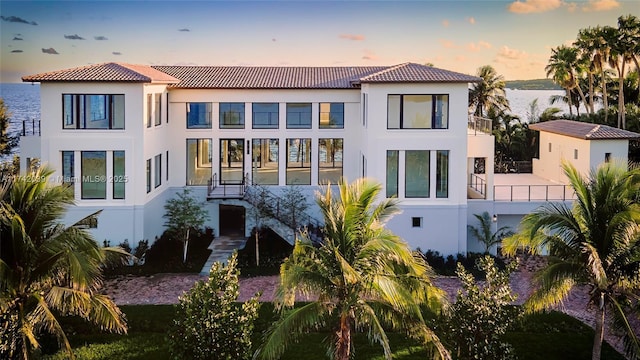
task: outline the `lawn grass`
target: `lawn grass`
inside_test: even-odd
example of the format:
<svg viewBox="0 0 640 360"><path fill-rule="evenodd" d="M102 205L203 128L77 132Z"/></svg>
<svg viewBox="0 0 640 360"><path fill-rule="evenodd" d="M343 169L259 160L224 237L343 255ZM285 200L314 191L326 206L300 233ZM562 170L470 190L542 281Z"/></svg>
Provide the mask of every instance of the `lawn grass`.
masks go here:
<svg viewBox="0 0 640 360"><path fill-rule="evenodd" d="M175 307L171 305L141 305L120 307L127 316L129 327L129 335L102 334L77 319L65 319L64 325L78 359L97 360L121 359L126 360L169 360L170 356L166 335L175 313ZM579 321L561 313L553 312L526 316L511 332L505 336L505 340L512 344L520 360L566 360L590 358L593 335L593 330ZM281 358L285 360L318 360L327 358L325 343L328 333L311 333L304 336L300 342L291 346ZM413 341L400 334L389 334L391 344L395 359L409 360L426 358L427 352ZM276 318L272 303L264 303L260 309L259 317L256 322L253 342L256 347L261 341L263 331L267 329ZM365 335L359 334L354 338L356 359L366 359L383 360L381 347L369 345ZM613 360L625 359L606 343L603 347L602 359ZM52 360L67 359L64 351L44 358Z"/></svg>

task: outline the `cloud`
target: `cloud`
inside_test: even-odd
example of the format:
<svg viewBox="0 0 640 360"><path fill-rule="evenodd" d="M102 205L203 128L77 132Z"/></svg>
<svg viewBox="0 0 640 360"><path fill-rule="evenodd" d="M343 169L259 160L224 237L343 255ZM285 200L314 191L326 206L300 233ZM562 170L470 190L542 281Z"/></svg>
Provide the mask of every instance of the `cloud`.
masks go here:
<svg viewBox="0 0 640 360"><path fill-rule="evenodd" d="M16 36L11 40L16 41L22 41L23 39L23 38Z"/></svg>
<svg viewBox="0 0 640 360"><path fill-rule="evenodd" d="M177 30L180 32L190 32L190 29L186 28L182 28Z"/></svg>
<svg viewBox="0 0 640 360"><path fill-rule="evenodd" d="M123 55L121 54L123 53L114 51L113 53L112 51L112 55L117 55L115 56Z"/></svg>
<svg viewBox="0 0 640 360"><path fill-rule="evenodd" d="M355 41L361 41L365 40L365 36L364 35L356 34L341 34L340 33L339 38L344 39Z"/></svg>
<svg viewBox="0 0 640 360"><path fill-rule="evenodd" d="M17 50L12 50L11 53L23 53L23 50L15 49Z"/></svg>
<svg viewBox="0 0 640 360"><path fill-rule="evenodd" d="M533 13L538 13L550 11L558 8L563 5L562 0L526 0L522 1L516 1L508 5L507 8L510 12L522 14Z"/></svg>
<svg viewBox="0 0 640 360"><path fill-rule="evenodd" d="M466 20L471 24L472 24L472 25L476 23L476 21L474 17L470 17Z"/></svg>
<svg viewBox="0 0 640 360"><path fill-rule="evenodd" d="M94 36L94 39L97 40L101 41L106 40L108 40L108 38L104 36Z"/></svg>
<svg viewBox="0 0 640 360"><path fill-rule="evenodd" d="M278 40L276 38L272 38L271 40L272 42L276 42Z"/></svg>
<svg viewBox="0 0 640 360"><path fill-rule="evenodd" d="M620 7L620 3L616 0L589 0L587 4L582 7L582 10L586 12L590 12L605 11L613 9Z"/></svg>
<svg viewBox="0 0 640 360"><path fill-rule="evenodd" d="M477 52L482 50L483 49L489 49L493 46L489 43L484 41L480 41L477 43L469 43L466 45L466 49L471 52Z"/></svg>
<svg viewBox="0 0 640 360"><path fill-rule="evenodd" d="M363 54L362 59L367 60L378 60L379 58L373 51L365 49L364 52L364 56Z"/></svg>
<svg viewBox="0 0 640 360"><path fill-rule="evenodd" d="M498 57L507 60L521 60L527 58L528 56L526 52L510 48L507 46L503 46L499 51L497 55Z"/></svg>
<svg viewBox="0 0 640 360"><path fill-rule="evenodd" d="M450 24L449 20L445 19L443 21L442 19L442 24L444 27L448 27Z"/></svg>
<svg viewBox="0 0 640 360"><path fill-rule="evenodd" d="M39 25L34 21L29 21L19 17L15 16L10 16L4 17L6 16L0 16L0 20L1 19L4 21L16 23L22 23L32 25Z"/></svg>
<svg viewBox="0 0 640 360"><path fill-rule="evenodd" d="M47 48L49 49L42 48L42 53L49 54L56 54L54 55L60 54L53 48Z"/></svg>
<svg viewBox="0 0 640 360"><path fill-rule="evenodd" d="M85 40L84 38L76 34L72 35L64 35L65 40L66 39L73 40Z"/></svg>
<svg viewBox="0 0 640 360"><path fill-rule="evenodd" d="M459 55L455 57L455 60L458 62L465 62L467 61L467 57L463 55Z"/></svg>
<svg viewBox="0 0 640 360"><path fill-rule="evenodd" d="M439 40L441 44L444 48L455 48L457 47L453 41L445 39L439 39Z"/></svg>

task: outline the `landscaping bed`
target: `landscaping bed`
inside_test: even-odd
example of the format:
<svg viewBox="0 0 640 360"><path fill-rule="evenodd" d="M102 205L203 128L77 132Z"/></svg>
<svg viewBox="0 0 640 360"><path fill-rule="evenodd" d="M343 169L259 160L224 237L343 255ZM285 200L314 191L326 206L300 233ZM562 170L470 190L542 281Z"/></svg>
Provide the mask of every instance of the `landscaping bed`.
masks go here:
<svg viewBox="0 0 640 360"><path fill-rule="evenodd" d="M64 325L78 359L97 360L117 359L128 360L156 360L171 359L165 334L171 325L175 311L175 305L137 305L121 307L127 316L129 327L129 335L103 334L77 319L65 319ZM528 315L505 336L505 340L512 344L520 360L574 360L590 358L593 336L593 330L570 316L556 312ZM304 335L301 342L290 347L281 359L326 359L324 342L327 334L321 332ZM422 347L402 334L392 333L389 337L395 357L407 360L426 358L426 353ZM254 347L260 344L262 332L268 328L276 318L272 303L264 303L260 309L260 315L255 324L253 343ZM383 359L382 352L378 346L369 345L364 333L355 335L356 359ZM603 347L602 359L623 360L622 356L605 343ZM44 358L53 360L66 359L66 353L61 352ZM45 350L52 351L52 346Z"/></svg>

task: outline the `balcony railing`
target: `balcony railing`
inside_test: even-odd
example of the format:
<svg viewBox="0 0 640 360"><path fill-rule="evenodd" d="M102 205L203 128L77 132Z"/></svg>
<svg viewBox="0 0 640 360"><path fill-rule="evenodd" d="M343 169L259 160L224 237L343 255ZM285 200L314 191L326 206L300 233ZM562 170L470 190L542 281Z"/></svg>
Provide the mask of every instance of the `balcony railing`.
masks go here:
<svg viewBox="0 0 640 360"><path fill-rule="evenodd" d="M212 178L208 182L208 198L227 199L234 199L232 198L240 199L244 197L247 189L248 181L248 174L244 175L243 179L239 180L226 180L222 181L217 178L217 174L213 174Z"/></svg>
<svg viewBox="0 0 640 360"><path fill-rule="evenodd" d="M540 201L570 201L576 199L575 193L573 189L570 185L494 185L494 200L497 201L523 202Z"/></svg>
<svg viewBox="0 0 640 360"><path fill-rule="evenodd" d="M22 129L21 136L39 136L41 135L40 126L40 122L41 121L32 119L33 120L23 120L22 123Z"/></svg>
<svg viewBox="0 0 640 360"><path fill-rule="evenodd" d="M473 135L492 135L492 120L480 117L473 115L469 115L468 124L468 128Z"/></svg>
<svg viewBox="0 0 640 360"><path fill-rule="evenodd" d="M470 174L470 178L469 187L477 192L481 195L482 195L486 197L486 181L482 178L475 174Z"/></svg>

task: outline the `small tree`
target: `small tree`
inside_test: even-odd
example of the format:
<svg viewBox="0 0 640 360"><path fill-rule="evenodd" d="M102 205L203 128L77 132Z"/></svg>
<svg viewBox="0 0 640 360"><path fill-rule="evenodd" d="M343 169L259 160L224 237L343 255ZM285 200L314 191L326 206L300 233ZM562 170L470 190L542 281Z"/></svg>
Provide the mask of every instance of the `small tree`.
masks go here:
<svg viewBox="0 0 640 360"><path fill-rule="evenodd" d="M176 198L168 200L164 207L167 212L162 216L167 219L164 225L166 226L168 230L174 232L179 237L183 244L183 262L186 262L188 248L188 244L191 230L197 230L201 228L209 217L208 211L204 207L204 203L198 202L195 198L191 196L191 190L185 187L181 193L177 193Z"/></svg>
<svg viewBox="0 0 640 360"><path fill-rule="evenodd" d="M281 203L284 208L281 212L287 225L291 226L294 231L294 236L298 228L298 224L302 219L309 205L307 201L307 197L303 194L301 188L298 186L293 185L286 188L281 195Z"/></svg>
<svg viewBox="0 0 640 360"><path fill-rule="evenodd" d="M260 185L254 185L253 188L247 195L247 200L252 206L249 210L249 215L253 218L255 226L255 252L256 266L259 266L260 261L259 260L260 256L259 247L259 236L260 230L265 222L266 219L270 218L272 211L272 205L273 199L268 189Z"/></svg>
<svg viewBox="0 0 640 360"><path fill-rule="evenodd" d="M456 273L462 284L462 290L458 290L457 299L445 321L444 335L451 344L457 359L501 359L506 360L515 358L512 347L508 344L501 342L501 338L513 322L517 320L520 311L509 305L516 300L517 295L513 293L509 283L509 276L517 266L517 262L510 263L505 270L499 272L492 257L486 256L478 260L477 267L487 275L483 288L479 286L472 275L459 262Z"/></svg>
<svg viewBox="0 0 640 360"><path fill-rule="evenodd" d="M474 215L481 225L477 227L471 225L467 225L470 232L480 242L485 246L485 253L489 253L489 249L494 246L500 244L503 239L513 234L508 226L499 227L494 233L492 229L492 223L493 221L488 212L484 211L481 215L475 214Z"/></svg>
<svg viewBox="0 0 640 360"><path fill-rule="evenodd" d="M12 114L9 111L4 102L4 98L0 98L0 156L7 155L11 153L14 148L18 145L18 140L16 136L10 136L8 130L9 132L9 125Z"/></svg>
<svg viewBox="0 0 640 360"><path fill-rule="evenodd" d="M237 303L239 291L237 264L237 254L233 253L226 267L218 262L214 263L207 282L200 281L185 295L180 298L177 313L173 328L169 331L169 342L172 355L174 359L220 359L239 360L251 358L252 349L251 337L259 309L258 294L248 301L241 304Z"/></svg>

